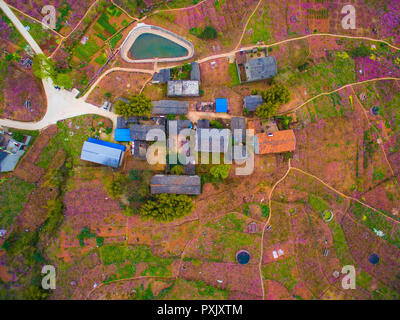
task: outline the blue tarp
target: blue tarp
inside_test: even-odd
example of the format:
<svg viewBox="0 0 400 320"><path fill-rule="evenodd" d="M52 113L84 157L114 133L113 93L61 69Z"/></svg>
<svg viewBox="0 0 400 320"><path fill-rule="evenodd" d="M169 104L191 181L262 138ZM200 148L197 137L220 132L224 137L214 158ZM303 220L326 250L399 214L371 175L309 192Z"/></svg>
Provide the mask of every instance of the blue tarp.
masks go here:
<svg viewBox="0 0 400 320"><path fill-rule="evenodd" d="M126 148L125 146L109 142L96 139L90 137L88 140L88 142L89 142L100 145L105 146L116 149L120 150L124 152L125 152Z"/></svg>
<svg viewBox="0 0 400 320"><path fill-rule="evenodd" d="M115 141L123 142L127 142L132 141L130 133L130 129L116 129L115 132L115 138L114 136Z"/></svg>
<svg viewBox="0 0 400 320"><path fill-rule="evenodd" d="M216 112L219 113L226 113L228 110L228 103L227 99L223 98L220 98L215 100L216 106Z"/></svg>

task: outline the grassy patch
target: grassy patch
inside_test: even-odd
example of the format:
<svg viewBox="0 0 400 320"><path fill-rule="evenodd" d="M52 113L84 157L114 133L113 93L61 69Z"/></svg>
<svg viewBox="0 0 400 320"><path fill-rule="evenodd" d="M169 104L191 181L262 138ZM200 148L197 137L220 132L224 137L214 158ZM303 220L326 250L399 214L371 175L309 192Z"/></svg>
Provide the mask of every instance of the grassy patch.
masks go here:
<svg viewBox="0 0 400 320"><path fill-rule="evenodd" d="M104 265L109 265L114 264L118 267L116 273L109 277L106 281L110 281L118 279L133 277L136 273L136 264L141 263L146 263L147 267L141 274L141 276L171 276L171 271L167 268L172 262L174 258L163 258L156 256L152 253L151 248L146 246L132 246L110 245L105 245L100 248L101 256Z"/></svg>
<svg viewBox="0 0 400 320"><path fill-rule="evenodd" d="M264 278L277 281L283 285L290 293L298 282L298 278L296 275L296 265L295 258L292 256L286 259L277 261L273 263L266 265L262 267L262 273Z"/></svg>
<svg viewBox="0 0 400 320"><path fill-rule="evenodd" d="M239 77L238 75L237 68L235 63L230 63L228 68L230 77L231 77L231 84L232 86L239 85L240 83Z"/></svg>
<svg viewBox="0 0 400 320"><path fill-rule="evenodd" d="M17 178L13 177L11 178L2 178L0 181L0 229L9 229L11 226L15 218L23 209L25 204L28 199L28 195L35 189L34 185Z"/></svg>

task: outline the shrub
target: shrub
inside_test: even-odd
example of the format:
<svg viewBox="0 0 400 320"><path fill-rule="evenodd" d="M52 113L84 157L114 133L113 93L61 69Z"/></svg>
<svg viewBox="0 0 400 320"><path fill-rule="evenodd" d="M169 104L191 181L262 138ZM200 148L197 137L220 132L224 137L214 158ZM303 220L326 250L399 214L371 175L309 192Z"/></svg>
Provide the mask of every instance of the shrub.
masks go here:
<svg viewBox="0 0 400 320"><path fill-rule="evenodd" d="M143 217L152 218L159 221L171 221L177 218L183 217L184 215L188 214L193 210L194 206L190 197L186 195L164 194L156 195L155 199L147 201L140 209L140 215Z"/></svg>
<svg viewBox="0 0 400 320"><path fill-rule="evenodd" d="M216 29L214 27L210 26L206 26L200 35L200 38L207 40L209 40L217 38L218 34Z"/></svg>
<svg viewBox="0 0 400 320"><path fill-rule="evenodd" d="M214 166L210 169L210 173L214 178L222 180L226 179L228 177L230 169L230 165L228 164L223 164Z"/></svg>

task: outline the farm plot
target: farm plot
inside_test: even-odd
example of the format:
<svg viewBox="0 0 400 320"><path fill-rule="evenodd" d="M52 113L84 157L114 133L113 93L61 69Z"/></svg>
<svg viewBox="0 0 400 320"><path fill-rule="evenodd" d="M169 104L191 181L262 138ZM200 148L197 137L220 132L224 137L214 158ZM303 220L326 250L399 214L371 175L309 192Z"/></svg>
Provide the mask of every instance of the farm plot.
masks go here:
<svg viewBox="0 0 400 320"><path fill-rule="evenodd" d="M15 218L22 210L24 206L28 199L29 194L34 190L35 186L32 184L18 178L13 177L7 178L5 177L0 180L0 229L4 229L8 230L12 225Z"/></svg>
<svg viewBox="0 0 400 320"><path fill-rule="evenodd" d="M88 84L97 71L101 70L111 58L115 58L114 54L116 47L122 38L121 33L132 21L129 17L118 8L113 5L108 3L107 5L95 5L90 11L84 20L64 42L57 52L52 57L59 68L64 69L73 81L74 87L81 89Z"/></svg>
<svg viewBox="0 0 400 320"><path fill-rule="evenodd" d="M146 278L140 278L142 279L126 280L115 282L110 282L99 287L91 291L89 299L98 300L156 300L163 299L168 296L169 292L172 291L175 286L175 279Z"/></svg>
<svg viewBox="0 0 400 320"><path fill-rule="evenodd" d="M30 70L25 70L13 63L8 66L7 78L5 80L3 96L4 94L4 103L3 116L9 119L23 121L38 121L43 117L46 111L46 100L42 84L40 80L36 78Z"/></svg>
<svg viewBox="0 0 400 320"><path fill-rule="evenodd" d="M159 257L154 255L150 247L142 246L105 245L100 248L100 253L104 268L105 279L104 282L106 283L121 279L127 279L142 276L167 277L172 276L174 257Z"/></svg>
<svg viewBox="0 0 400 320"><path fill-rule="evenodd" d="M96 87L89 96L88 101L90 103L100 106L103 104L106 99L111 102L115 103L119 97L128 97L135 94L138 94L149 78L148 74L128 72L117 71L107 75Z"/></svg>
<svg viewBox="0 0 400 320"><path fill-rule="evenodd" d="M236 258L236 253L241 250L245 250L249 252L250 256L249 264L257 264L259 259L260 251L259 244L261 239L259 233L250 234L245 232L248 225L252 220L237 214L232 213L224 216L216 221L206 223L201 229L198 238L193 241L191 246L185 252L185 261L198 260L237 263Z"/></svg>
<svg viewBox="0 0 400 320"><path fill-rule="evenodd" d="M56 135L57 131L57 126L53 125L43 130L35 141L33 145L27 152L21 160L14 172L15 176L28 182L33 183L37 182L45 173L44 169L40 167L35 165L39 158L51 139Z"/></svg>
<svg viewBox="0 0 400 320"><path fill-rule="evenodd" d="M242 265L225 263L211 262L204 262L201 264L195 264L191 261L184 261L180 273L180 277L186 280L195 281L201 280L206 284L221 290L227 290L229 299L246 297L252 299L260 299L262 296L262 292L261 283L259 275L259 270L257 265Z"/></svg>

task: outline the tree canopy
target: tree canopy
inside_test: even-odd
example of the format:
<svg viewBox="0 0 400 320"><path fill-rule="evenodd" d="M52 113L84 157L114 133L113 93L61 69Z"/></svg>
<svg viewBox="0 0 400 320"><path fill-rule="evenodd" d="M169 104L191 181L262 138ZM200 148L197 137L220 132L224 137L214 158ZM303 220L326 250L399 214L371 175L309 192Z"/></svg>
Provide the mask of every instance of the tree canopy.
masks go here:
<svg viewBox="0 0 400 320"><path fill-rule="evenodd" d="M191 197L186 195L164 194L160 194L155 196L154 200L149 200L143 204L139 211L140 215L143 217L152 218L158 221L170 221L188 214L193 210L194 206Z"/></svg>
<svg viewBox="0 0 400 320"><path fill-rule="evenodd" d="M135 116L145 116L149 117L151 114L151 110L152 104L151 100L143 94L134 95L130 97L129 102L119 101L116 104L114 109L116 114L122 116L126 117Z"/></svg>
<svg viewBox="0 0 400 320"><path fill-rule="evenodd" d="M57 72L54 64L52 60L47 57L43 54L38 54L34 56L33 61L32 67L34 75L40 79L46 79L50 78L53 82L53 84L66 89L69 90L72 88L73 84L72 80L68 74L60 72Z"/></svg>
<svg viewBox="0 0 400 320"><path fill-rule="evenodd" d="M268 89L262 92L261 93L263 100L267 103L278 104L278 106L289 102L291 97L291 94L288 88L280 84L275 84Z"/></svg>
<svg viewBox="0 0 400 320"><path fill-rule="evenodd" d="M229 174L230 169L230 165L228 164L223 164L214 166L210 169L210 173L214 178L223 180L227 178Z"/></svg>
<svg viewBox="0 0 400 320"><path fill-rule="evenodd" d="M260 118L261 119L269 119L273 117L275 115L278 108L278 105L275 103L269 102L265 102L265 103L259 106L256 111L256 116Z"/></svg>

